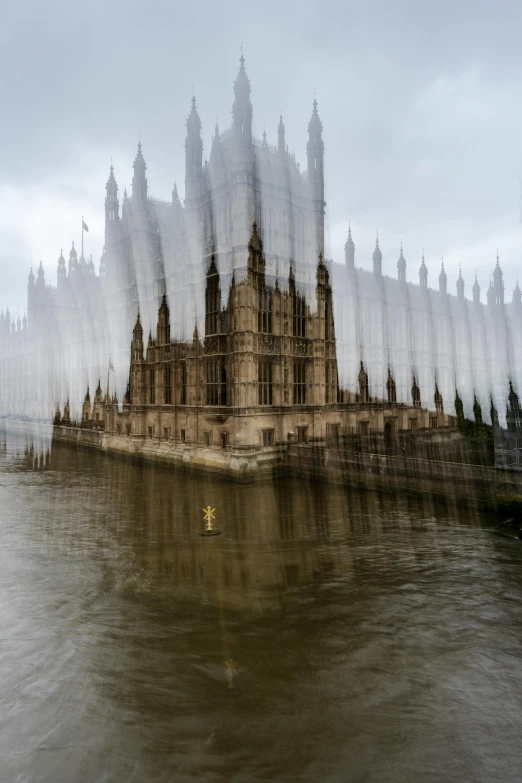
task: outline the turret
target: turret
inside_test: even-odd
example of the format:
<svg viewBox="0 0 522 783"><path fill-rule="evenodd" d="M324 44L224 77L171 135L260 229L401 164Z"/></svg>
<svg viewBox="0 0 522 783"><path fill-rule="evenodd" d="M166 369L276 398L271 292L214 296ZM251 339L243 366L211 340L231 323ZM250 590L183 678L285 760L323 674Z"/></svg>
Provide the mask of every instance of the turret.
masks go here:
<svg viewBox="0 0 522 783"><path fill-rule="evenodd" d="M322 139L322 133L323 127L317 111L317 102L314 98L312 115L308 125L308 129L309 139L307 145L308 176L311 183L315 184L317 189L316 193L316 197L323 201L324 189L324 143Z"/></svg>
<svg viewBox="0 0 522 783"><path fill-rule="evenodd" d="M111 163L109 179L106 184L105 215L105 244L106 246L116 239L119 222L119 214L118 187L114 175L114 170ZM135 163L135 172L136 170L136 161Z"/></svg>
<svg viewBox="0 0 522 783"><path fill-rule="evenodd" d="M37 272L37 276L36 287L39 289L43 289L45 286L45 275L42 263L40 260L40 264Z"/></svg>
<svg viewBox="0 0 522 783"><path fill-rule="evenodd" d="M102 254L100 258L99 269L99 277L101 278L105 277L106 273L106 249L104 245L102 252Z"/></svg>
<svg viewBox="0 0 522 783"><path fill-rule="evenodd" d="M28 278L28 289L30 290L34 288L35 282L35 277L33 272L32 265L30 271Z"/></svg>
<svg viewBox="0 0 522 783"><path fill-rule="evenodd" d="M185 144L185 199L191 199L198 195L202 173L202 153L203 147L201 137L201 122L196 107L196 100L193 95L191 110L186 122L187 132Z"/></svg>
<svg viewBox="0 0 522 783"><path fill-rule="evenodd" d="M73 240L69 256L69 275L77 271L78 267L78 262L77 253L74 246L74 242Z"/></svg>
<svg viewBox="0 0 522 783"><path fill-rule="evenodd" d="M499 264L499 257L497 251L496 266L493 273L493 285L492 304L496 306L503 306L504 302L504 293L503 274Z"/></svg>
<svg viewBox="0 0 522 783"><path fill-rule="evenodd" d="M156 340L158 345L170 344L170 332L169 309L165 293L164 292L158 315L157 333Z"/></svg>
<svg viewBox="0 0 522 783"><path fill-rule="evenodd" d="M139 362L143 360L143 329L141 323L139 311L138 312L136 323L133 332L131 351L131 362Z"/></svg>
<svg viewBox="0 0 522 783"><path fill-rule="evenodd" d="M459 300L464 300L464 281L462 275L461 268L459 268L459 276L457 280L456 286L457 290L457 296Z"/></svg>
<svg viewBox="0 0 522 783"><path fill-rule="evenodd" d="M400 254L397 264L398 272L398 281L404 283L406 280L406 262L404 257L403 252L402 242L401 241Z"/></svg>
<svg viewBox="0 0 522 783"><path fill-rule="evenodd" d="M134 205L142 209L145 209L147 200L147 191L146 164L142 152L142 147L141 142L139 142L136 157L133 164L134 172L132 183L132 200ZM116 207L111 201L111 205L114 206L114 212L116 215Z"/></svg>
<svg viewBox="0 0 522 783"><path fill-rule="evenodd" d="M473 301L476 305L480 303L480 286L478 283L477 274L475 274L475 280L472 289L473 297Z"/></svg>
<svg viewBox="0 0 522 783"><path fill-rule="evenodd" d="M422 258L422 262L419 271L419 282L421 288L426 289L427 287L427 281L428 271L425 262L424 252Z"/></svg>
<svg viewBox="0 0 522 783"><path fill-rule="evenodd" d="M234 88L235 98L232 109L234 137L241 148L252 144L252 106L250 100L250 83L244 66L245 60L241 54L239 71L235 81Z"/></svg>
<svg viewBox="0 0 522 783"><path fill-rule="evenodd" d="M57 283L59 287L63 284L66 278L67 273L65 261L63 254L63 249L60 249L60 255L58 260L57 269Z"/></svg>
<svg viewBox="0 0 522 783"><path fill-rule="evenodd" d="M374 275L378 276L382 276L382 253L380 249L377 235L376 241L376 245L372 256L373 262L373 271Z"/></svg>
<svg viewBox="0 0 522 783"><path fill-rule="evenodd" d="M444 264L442 261L441 270L439 277L439 292L443 295L447 295L447 275L444 268Z"/></svg>
<svg viewBox="0 0 522 783"><path fill-rule="evenodd" d="M493 307L495 303L495 295L494 288L492 284L491 278L490 277L489 289L488 287L487 296L487 302L488 306Z"/></svg>
<svg viewBox="0 0 522 783"><path fill-rule="evenodd" d="M351 233L351 227L349 226L348 236L345 245L345 262L348 269L353 270L355 267L355 248Z"/></svg>
<svg viewBox="0 0 522 783"><path fill-rule="evenodd" d="M285 128L283 122L282 115L280 115L280 119L278 127L278 153L281 158L284 158L285 154Z"/></svg>
<svg viewBox="0 0 522 783"><path fill-rule="evenodd" d="M513 294L512 300L513 308L516 312L520 312L522 307L522 293L520 289L518 279L517 280L516 285Z"/></svg>

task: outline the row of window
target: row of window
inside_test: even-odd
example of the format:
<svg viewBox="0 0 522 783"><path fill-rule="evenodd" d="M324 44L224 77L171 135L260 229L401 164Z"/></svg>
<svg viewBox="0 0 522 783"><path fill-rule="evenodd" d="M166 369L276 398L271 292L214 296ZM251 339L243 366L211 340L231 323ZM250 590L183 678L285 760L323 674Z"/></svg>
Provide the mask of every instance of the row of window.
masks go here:
<svg viewBox="0 0 522 783"><path fill-rule="evenodd" d="M206 361L206 404L216 406L227 406L227 379L226 360L222 358ZM259 360L258 365L258 405L273 405L273 363L268 360ZM306 386L307 364L306 360L295 360L293 364L293 403L300 405L306 404ZM172 404L172 371L170 367L164 367L164 404L168 405ZM151 405L156 403L156 375L155 368L151 367L148 371L148 401ZM181 369L181 405L186 404L186 365L182 362ZM329 402L329 362L325 367L326 401Z"/></svg>
<svg viewBox="0 0 522 783"><path fill-rule="evenodd" d="M227 333L227 326L226 309L221 310L220 295L218 285L218 278L209 282L206 293L206 308L205 335L222 334ZM258 332L264 334L272 334L272 289L261 287L258 290ZM293 294L293 317L292 324L294 337L306 337L306 302L305 297ZM325 339L331 339L332 326L331 307L328 301L324 304L325 332Z"/></svg>

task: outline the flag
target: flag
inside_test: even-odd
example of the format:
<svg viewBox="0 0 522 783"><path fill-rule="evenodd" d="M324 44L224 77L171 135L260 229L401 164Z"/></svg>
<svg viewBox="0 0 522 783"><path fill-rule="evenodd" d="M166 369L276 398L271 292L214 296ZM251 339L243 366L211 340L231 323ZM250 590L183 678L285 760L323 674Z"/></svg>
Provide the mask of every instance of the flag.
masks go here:
<svg viewBox="0 0 522 783"><path fill-rule="evenodd" d="M114 368L110 359L109 360L109 371L114 371Z"/></svg>
<svg viewBox="0 0 522 783"><path fill-rule="evenodd" d="M83 230L87 232L89 231L89 229L87 225L83 219L82 220L82 230Z"/></svg>

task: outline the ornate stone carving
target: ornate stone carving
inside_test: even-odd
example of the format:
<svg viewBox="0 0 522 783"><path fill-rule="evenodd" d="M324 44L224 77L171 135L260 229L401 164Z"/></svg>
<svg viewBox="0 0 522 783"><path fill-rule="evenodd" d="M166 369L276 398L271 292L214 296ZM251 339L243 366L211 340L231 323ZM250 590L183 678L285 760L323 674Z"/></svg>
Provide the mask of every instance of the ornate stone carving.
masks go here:
<svg viewBox="0 0 522 783"><path fill-rule="evenodd" d="M218 352L219 343L217 337L208 337L205 342L205 352L208 354L213 354Z"/></svg>
<svg viewBox="0 0 522 783"><path fill-rule="evenodd" d="M273 336L272 336L262 334L258 336L258 352L261 353L271 354L275 352L275 341Z"/></svg>
<svg viewBox="0 0 522 783"><path fill-rule="evenodd" d="M294 345L294 351L295 355L302 356L308 356L308 346L306 341L298 339L296 339Z"/></svg>

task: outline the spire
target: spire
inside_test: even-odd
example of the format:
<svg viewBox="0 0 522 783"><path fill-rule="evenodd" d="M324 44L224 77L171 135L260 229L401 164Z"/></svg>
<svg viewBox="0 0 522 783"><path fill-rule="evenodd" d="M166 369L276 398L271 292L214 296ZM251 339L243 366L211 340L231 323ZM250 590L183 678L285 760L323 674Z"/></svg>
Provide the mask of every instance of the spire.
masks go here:
<svg viewBox="0 0 522 783"><path fill-rule="evenodd" d="M37 283L35 283L41 287L45 286L45 275L42 263L40 260L40 264L37 273Z"/></svg>
<svg viewBox="0 0 522 783"><path fill-rule="evenodd" d="M199 192L199 187L202 174L202 154L203 148L201 136L201 122L196 107L196 100L193 94L192 101L191 110L186 122L187 132L185 144L185 198L190 199L197 196Z"/></svg>
<svg viewBox="0 0 522 783"><path fill-rule="evenodd" d="M35 282L35 277L34 275L32 265L30 271L28 278L28 282L29 286L33 286Z"/></svg>
<svg viewBox="0 0 522 783"><path fill-rule="evenodd" d="M382 253L379 246L378 233L376 239L376 245L372 256L373 260L373 271L375 275L380 276L382 275Z"/></svg>
<svg viewBox="0 0 522 783"><path fill-rule="evenodd" d="M75 271L78 267L77 253L74 246L74 242L73 240L71 249L69 255L69 275L73 271Z"/></svg>
<svg viewBox="0 0 522 783"><path fill-rule="evenodd" d="M243 100L249 98L251 88L249 79L248 78L245 67L245 59L242 52L241 54L239 71L234 84L234 91L237 99L239 97Z"/></svg>
<svg viewBox="0 0 522 783"><path fill-rule="evenodd" d="M146 205L147 197L146 165L142 151L141 141L139 141L138 146L137 153L133 164L134 172L132 183L132 194L133 202L143 207Z"/></svg>
<svg viewBox="0 0 522 783"><path fill-rule="evenodd" d="M105 277L106 273L106 250L104 245L102 252L102 254L100 258L99 269L99 277L101 278Z"/></svg>
<svg viewBox="0 0 522 783"><path fill-rule="evenodd" d="M63 250L61 249L57 267L57 275L58 283L66 278L66 267L65 260L63 254Z"/></svg>
<svg viewBox="0 0 522 783"><path fill-rule="evenodd" d="M324 151L324 143L322 139L322 123L319 117L317 109L317 102L314 98L312 115L308 125L308 129L309 139L307 145L308 176L310 181L321 186L321 200L323 200L323 190L324 186L323 177Z"/></svg>
<svg viewBox="0 0 522 783"><path fill-rule="evenodd" d="M319 139L322 134L323 126L318 113L317 108L317 101L314 96L312 115L309 122L308 127L309 136L315 139Z"/></svg>
<svg viewBox="0 0 522 783"><path fill-rule="evenodd" d="M178 191L177 185L178 184L174 183L174 187L172 193L172 203L176 210L181 208L181 204Z"/></svg>
<svg viewBox="0 0 522 783"><path fill-rule="evenodd" d="M461 268L459 265L459 277L458 277L456 286L457 288L457 295L460 301L464 299L464 281L462 275Z"/></svg>
<svg viewBox="0 0 522 783"><path fill-rule="evenodd" d="M235 98L232 110L234 135L238 143L242 146L251 144L252 140L252 107L250 99L250 83L245 68L245 59L241 52L239 71L234 84L234 88Z"/></svg>
<svg viewBox="0 0 522 783"><path fill-rule="evenodd" d="M398 271L398 280L401 282L405 282L406 278L406 262L403 253L403 246L401 240L400 251L400 255L397 263Z"/></svg>
<svg viewBox="0 0 522 783"><path fill-rule="evenodd" d="M281 157L284 157L285 153L285 127L283 121L282 115L281 113L278 128L278 152Z"/></svg>
<svg viewBox="0 0 522 783"><path fill-rule="evenodd" d="M444 264L442 259L441 270L439 277L439 290L441 294L447 294L447 275L444 268Z"/></svg>
<svg viewBox="0 0 522 783"><path fill-rule="evenodd" d="M518 277L517 279L516 285L513 293L512 302L516 309L519 310L522 303L522 293L519 286Z"/></svg>
<svg viewBox="0 0 522 783"><path fill-rule="evenodd" d="M475 273L475 280L472 288L473 296L473 301L476 305L480 303L480 285L478 284L477 273Z"/></svg>
<svg viewBox="0 0 522 783"><path fill-rule="evenodd" d="M106 184L106 190L107 194L114 195L116 198L118 187L114 175L114 168L111 162L109 178ZM141 144L140 147L141 149Z"/></svg>
<svg viewBox="0 0 522 783"><path fill-rule="evenodd" d="M491 303L502 307L504 303L504 293L503 274L499 264L499 255L497 249L496 264L493 274L493 292L491 298Z"/></svg>
<svg viewBox="0 0 522 783"><path fill-rule="evenodd" d="M349 222L349 228L347 240L345 244L345 260L346 266L350 269L354 269L355 259L355 246L352 238L351 231L351 226Z"/></svg>
<svg viewBox="0 0 522 783"><path fill-rule="evenodd" d="M193 95L191 101L191 109L186 122L187 130L187 134L192 133L199 135L202 126L198 112L197 112L195 95Z"/></svg>
<svg viewBox="0 0 522 783"><path fill-rule="evenodd" d="M425 257L423 251L422 258L422 262L419 271L419 276L420 284L421 288L427 288L427 279L428 271L425 262Z"/></svg>
<svg viewBox="0 0 522 783"><path fill-rule="evenodd" d="M114 169L111 161L110 174L106 186L105 211L105 245L107 246L118 238L117 228L119 223L119 212L118 187L114 175Z"/></svg>

